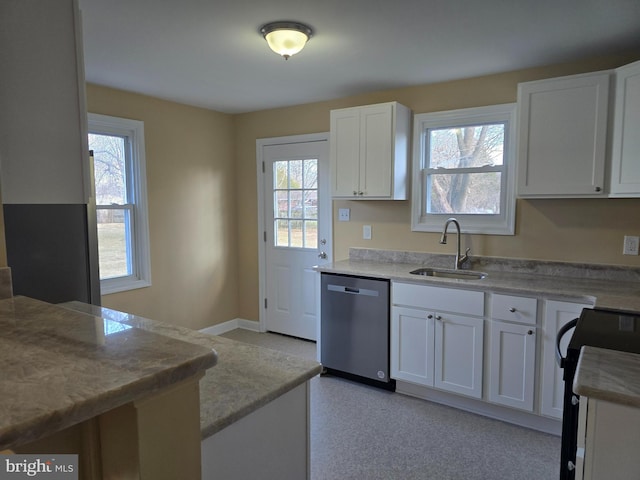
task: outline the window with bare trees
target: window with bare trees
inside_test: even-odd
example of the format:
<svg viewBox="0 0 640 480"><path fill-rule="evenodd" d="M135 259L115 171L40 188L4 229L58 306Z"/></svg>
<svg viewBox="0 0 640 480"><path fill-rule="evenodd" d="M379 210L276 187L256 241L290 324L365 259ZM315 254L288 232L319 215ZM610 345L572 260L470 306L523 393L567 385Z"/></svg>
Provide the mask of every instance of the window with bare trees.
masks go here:
<svg viewBox="0 0 640 480"><path fill-rule="evenodd" d="M93 154L93 167L98 238L99 264L102 294L150 286L150 279L144 145L144 122L94 114L89 114L89 147Z"/></svg>
<svg viewBox="0 0 640 480"><path fill-rule="evenodd" d="M459 221L465 233L514 234L515 204L514 182L515 104L502 105L414 115L414 141L412 215L412 230L417 231L440 231L448 217L455 216Z"/></svg>

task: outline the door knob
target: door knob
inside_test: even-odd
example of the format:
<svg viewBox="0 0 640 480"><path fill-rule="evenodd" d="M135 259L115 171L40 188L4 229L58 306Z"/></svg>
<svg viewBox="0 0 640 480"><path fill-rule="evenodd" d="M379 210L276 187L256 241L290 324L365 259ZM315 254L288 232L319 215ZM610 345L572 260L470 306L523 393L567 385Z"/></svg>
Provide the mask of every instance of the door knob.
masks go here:
<svg viewBox="0 0 640 480"><path fill-rule="evenodd" d="M319 258L323 259L327 259L327 253L325 252L320 252L318 255Z"/></svg>

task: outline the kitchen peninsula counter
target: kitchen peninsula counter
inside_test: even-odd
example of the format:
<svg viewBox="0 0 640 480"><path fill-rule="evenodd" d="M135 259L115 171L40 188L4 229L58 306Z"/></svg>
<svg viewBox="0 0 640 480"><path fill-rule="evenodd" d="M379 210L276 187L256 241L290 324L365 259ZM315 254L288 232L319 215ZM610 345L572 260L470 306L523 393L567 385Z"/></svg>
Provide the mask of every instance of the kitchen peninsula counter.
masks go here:
<svg viewBox="0 0 640 480"><path fill-rule="evenodd" d="M157 334L213 349L218 353L218 362L215 368L209 369L200 381L200 433L202 457L202 478L309 478L310 472L310 380L321 372L321 365L317 362L269 349L263 348L105 308L74 302L63 305L68 308L76 309L126 325L131 325ZM253 453L247 457L247 450Z"/></svg>
<svg viewBox="0 0 640 480"><path fill-rule="evenodd" d="M218 354L210 348L201 347L141 329L98 318L25 297L0 300L0 356L2 367L0 384L0 450L17 446L40 438L171 386L196 375L215 365Z"/></svg>
<svg viewBox="0 0 640 480"><path fill-rule="evenodd" d="M628 406L640 408L640 355L633 353L588 346L582 346L574 380L573 391L582 396Z"/></svg>
<svg viewBox="0 0 640 480"><path fill-rule="evenodd" d="M471 257L471 269L486 272L488 276L479 280L466 280L415 275L410 271L423 267L452 268L454 261L452 255L440 255L411 252L387 251L352 248L348 259L317 266L316 270L320 272L380 278L396 281L435 285L446 287L472 289L490 292L547 297L552 299L594 303L596 307L636 311L640 311L640 268L594 265L487 257Z"/></svg>
<svg viewBox="0 0 640 480"><path fill-rule="evenodd" d="M62 306L82 311L126 325L131 325L154 333L188 342L215 350L218 355L218 362L215 368L208 370L200 383L201 411L201 434L203 439L209 437L309 380L320 373L322 369L321 365L317 362L269 349L255 346L173 325L160 322L102 307L98 307L78 302L69 302Z"/></svg>
<svg viewBox="0 0 640 480"><path fill-rule="evenodd" d="M200 433L199 382L205 371L216 364L218 354L212 349L139 328L25 297L0 299L0 359L3 365L0 380L0 450L9 449L20 454L78 454L80 479L106 478L141 479L200 478Z"/></svg>

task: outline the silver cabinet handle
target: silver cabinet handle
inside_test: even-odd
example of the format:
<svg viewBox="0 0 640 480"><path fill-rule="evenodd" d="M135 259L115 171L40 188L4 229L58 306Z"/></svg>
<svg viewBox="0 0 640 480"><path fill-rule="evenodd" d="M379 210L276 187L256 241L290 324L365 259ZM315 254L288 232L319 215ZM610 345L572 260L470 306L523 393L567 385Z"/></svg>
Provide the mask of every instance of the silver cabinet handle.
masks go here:
<svg viewBox="0 0 640 480"><path fill-rule="evenodd" d="M527 335L533 335L534 331L533 333L533 330L528 330Z"/></svg>
<svg viewBox="0 0 640 480"><path fill-rule="evenodd" d="M439 315L436 315L435 318L435 319L439 321L443 318Z"/></svg>
<svg viewBox="0 0 640 480"><path fill-rule="evenodd" d="M597 186L596 185L595 190L596 192L600 192L602 189L601 187Z"/></svg>
<svg viewBox="0 0 640 480"><path fill-rule="evenodd" d="M357 191L353 191L353 195L358 195L358 192Z"/></svg>
<svg viewBox="0 0 640 480"><path fill-rule="evenodd" d="M509 312L513 313L516 312L516 308L512 307L510 307L509 310Z"/></svg>
<svg viewBox="0 0 640 480"><path fill-rule="evenodd" d="M427 319L432 319L433 317L433 315L432 314L428 314L427 317Z"/></svg>

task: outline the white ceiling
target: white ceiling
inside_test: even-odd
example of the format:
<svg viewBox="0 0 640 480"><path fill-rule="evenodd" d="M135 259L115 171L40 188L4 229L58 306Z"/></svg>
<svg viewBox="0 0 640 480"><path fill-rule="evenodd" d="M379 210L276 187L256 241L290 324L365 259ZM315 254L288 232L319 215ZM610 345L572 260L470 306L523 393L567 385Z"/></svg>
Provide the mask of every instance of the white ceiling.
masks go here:
<svg viewBox="0 0 640 480"><path fill-rule="evenodd" d="M640 0L243 0L79 0L83 15L86 79L90 82L230 113L246 112L339 98L361 93L470 77L574 60L633 49L640 51ZM310 25L316 32L303 51L287 61L271 52L258 30L263 23L279 20L296 20Z"/></svg>

